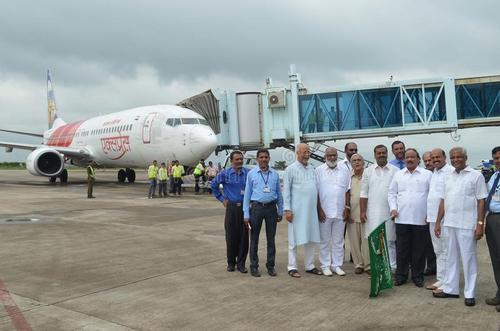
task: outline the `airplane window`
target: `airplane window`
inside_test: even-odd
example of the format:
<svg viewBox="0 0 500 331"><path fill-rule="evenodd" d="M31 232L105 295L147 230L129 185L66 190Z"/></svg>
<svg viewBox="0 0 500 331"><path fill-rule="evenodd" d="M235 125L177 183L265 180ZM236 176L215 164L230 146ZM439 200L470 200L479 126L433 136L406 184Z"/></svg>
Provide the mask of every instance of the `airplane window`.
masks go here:
<svg viewBox="0 0 500 331"><path fill-rule="evenodd" d="M198 119L201 125L204 125L209 126L209 124L207 120L205 119L200 118Z"/></svg>
<svg viewBox="0 0 500 331"><path fill-rule="evenodd" d="M134 125L130 124L129 127L130 127L129 130L132 130L132 126Z"/></svg>
<svg viewBox="0 0 500 331"><path fill-rule="evenodd" d="M167 118L166 124L170 126L173 126L174 122L174 119L173 118L169 118L168 120Z"/></svg>
<svg viewBox="0 0 500 331"><path fill-rule="evenodd" d="M181 124L181 119L179 118L175 118L175 120L173 126L177 126Z"/></svg>
<svg viewBox="0 0 500 331"><path fill-rule="evenodd" d="M199 124L198 119L196 118L182 118L182 124Z"/></svg>

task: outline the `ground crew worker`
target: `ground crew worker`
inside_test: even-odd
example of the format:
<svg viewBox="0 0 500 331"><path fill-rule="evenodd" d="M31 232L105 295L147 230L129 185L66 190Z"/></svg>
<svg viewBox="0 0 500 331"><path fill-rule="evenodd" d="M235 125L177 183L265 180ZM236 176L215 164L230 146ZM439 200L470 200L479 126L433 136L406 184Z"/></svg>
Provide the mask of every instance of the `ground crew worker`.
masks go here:
<svg viewBox="0 0 500 331"><path fill-rule="evenodd" d="M176 193L181 196L182 181L182 177L185 173L184 168L179 162L177 159L175 162L174 160L174 164L172 167L172 173L174 184L174 196Z"/></svg>
<svg viewBox="0 0 500 331"><path fill-rule="evenodd" d="M203 163L204 161L202 158L199 163L196 166L193 173L194 174L195 182L195 193L198 194L199 194L200 188L199 184L200 180L204 173L204 167Z"/></svg>
<svg viewBox="0 0 500 331"><path fill-rule="evenodd" d="M157 162L158 161L154 160L152 165L149 166L148 171L148 179L150 183L149 191L148 196L149 199L156 197L155 193L157 181L158 171Z"/></svg>
<svg viewBox="0 0 500 331"><path fill-rule="evenodd" d="M92 161L89 161L87 168L88 184L88 194L87 198L90 199L95 198L93 195L93 187L95 180L95 171L93 167L92 166Z"/></svg>
<svg viewBox="0 0 500 331"><path fill-rule="evenodd" d="M159 187L159 197L166 197L168 196L167 187L168 174L167 170L166 165L163 161L158 171Z"/></svg>

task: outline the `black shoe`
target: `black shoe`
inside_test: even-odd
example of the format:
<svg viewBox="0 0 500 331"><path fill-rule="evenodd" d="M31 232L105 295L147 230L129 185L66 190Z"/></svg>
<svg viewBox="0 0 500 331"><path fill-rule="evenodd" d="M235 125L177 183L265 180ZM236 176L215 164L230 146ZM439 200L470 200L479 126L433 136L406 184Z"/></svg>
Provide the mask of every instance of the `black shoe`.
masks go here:
<svg viewBox="0 0 500 331"><path fill-rule="evenodd" d="M407 281L405 280L397 279L394 281L394 285L396 286L400 286L406 283Z"/></svg>
<svg viewBox="0 0 500 331"><path fill-rule="evenodd" d="M242 266L237 266L237 270L241 273L248 273L248 269L246 267Z"/></svg>
<svg viewBox="0 0 500 331"><path fill-rule="evenodd" d="M227 271L230 272L234 272L235 270L235 266L233 265L228 265L227 267Z"/></svg>
<svg viewBox="0 0 500 331"><path fill-rule="evenodd" d="M419 287L419 288L423 287L424 283L422 280L418 280L414 281L415 286Z"/></svg>
<svg viewBox="0 0 500 331"><path fill-rule="evenodd" d="M497 312L500 312L500 305L497 305L496 308Z"/></svg>
<svg viewBox="0 0 500 331"><path fill-rule="evenodd" d="M433 292L433 297L440 298L459 298L459 295L457 294L451 294L443 292Z"/></svg>
<svg viewBox="0 0 500 331"><path fill-rule="evenodd" d="M261 274L258 269L251 269L251 275L254 277L261 277Z"/></svg>
<svg viewBox="0 0 500 331"><path fill-rule="evenodd" d="M277 273L274 267L270 268L268 268L268 272L269 276L274 277L278 276L277 275Z"/></svg>
<svg viewBox="0 0 500 331"><path fill-rule="evenodd" d="M487 298L485 301L486 304L489 305L497 306L500 305L500 298L494 297L492 298Z"/></svg>
<svg viewBox="0 0 500 331"><path fill-rule="evenodd" d="M471 306L475 306L476 302L475 303L475 298L465 298L464 302L466 306L473 307Z"/></svg>
<svg viewBox="0 0 500 331"><path fill-rule="evenodd" d="M423 274L425 276L437 275L436 274L436 270L434 269L426 269Z"/></svg>

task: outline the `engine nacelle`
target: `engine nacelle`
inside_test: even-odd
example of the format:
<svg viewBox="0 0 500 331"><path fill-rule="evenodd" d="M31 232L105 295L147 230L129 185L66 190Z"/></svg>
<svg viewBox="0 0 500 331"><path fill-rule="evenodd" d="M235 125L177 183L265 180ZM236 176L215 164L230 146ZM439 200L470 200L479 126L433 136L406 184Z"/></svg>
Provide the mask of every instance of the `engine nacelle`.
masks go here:
<svg viewBox="0 0 500 331"><path fill-rule="evenodd" d="M36 175L49 177L56 176L60 175L64 168L64 156L56 150L48 148L41 148L35 150L28 155L26 162L26 168L32 175Z"/></svg>

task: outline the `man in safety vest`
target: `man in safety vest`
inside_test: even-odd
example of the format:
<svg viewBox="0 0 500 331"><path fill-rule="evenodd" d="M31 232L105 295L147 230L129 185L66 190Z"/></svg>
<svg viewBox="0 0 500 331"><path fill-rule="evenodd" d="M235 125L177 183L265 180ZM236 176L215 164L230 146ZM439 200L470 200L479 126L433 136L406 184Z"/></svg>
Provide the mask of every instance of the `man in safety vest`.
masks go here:
<svg viewBox="0 0 500 331"><path fill-rule="evenodd" d="M168 196L167 187L168 174L167 170L166 165L163 161L158 171L159 187L159 197L166 197Z"/></svg>
<svg viewBox="0 0 500 331"><path fill-rule="evenodd" d="M195 193L199 195L200 187L199 185L200 179L203 175L205 171L204 163L204 159L201 159L200 161L195 168L193 174L194 174L195 182Z"/></svg>
<svg viewBox="0 0 500 331"><path fill-rule="evenodd" d="M174 188L173 192L174 196L176 194L181 195L182 176L184 175L185 171L184 172L184 167L180 164L178 160L175 160L172 167L172 175L174 183Z"/></svg>
<svg viewBox="0 0 500 331"><path fill-rule="evenodd" d="M93 187L95 180L95 171L93 167L92 166L92 161L89 161L87 168L88 190L88 194L87 198L90 199L95 198L93 195Z"/></svg>
<svg viewBox="0 0 500 331"><path fill-rule="evenodd" d="M156 197L155 193L157 181L158 171L157 162L158 161L154 160L152 165L149 166L148 171L148 179L150 183L149 191L148 196L149 199Z"/></svg>

